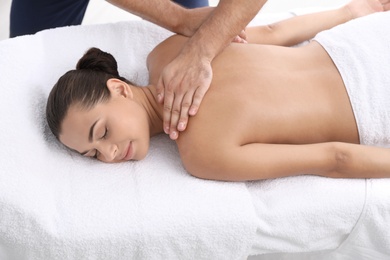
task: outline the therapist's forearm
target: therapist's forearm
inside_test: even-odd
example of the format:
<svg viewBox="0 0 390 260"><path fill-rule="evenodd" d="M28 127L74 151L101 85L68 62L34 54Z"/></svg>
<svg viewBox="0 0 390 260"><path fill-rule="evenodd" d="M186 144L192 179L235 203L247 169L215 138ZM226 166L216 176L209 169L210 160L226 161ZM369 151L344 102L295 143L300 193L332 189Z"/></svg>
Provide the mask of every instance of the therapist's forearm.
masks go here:
<svg viewBox="0 0 390 260"><path fill-rule="evenodd" d="M182 25L185 20L187 10L179 5L169 0L108 0L106 1L122 9L158 25L167 29L173 32L182 33L181 30Z"/></svg>
<svg viewBox="0 0 390 260"><path fill-rule="evenodd" d="M200 56L205 57L211 61L214 57L226 47L232 40L232 39L242 31L258 12L267 0L220 0L219 4L205 22L200 27L194 35L190 39L183 50L183 53L188 52L195 53Z"/></svg>

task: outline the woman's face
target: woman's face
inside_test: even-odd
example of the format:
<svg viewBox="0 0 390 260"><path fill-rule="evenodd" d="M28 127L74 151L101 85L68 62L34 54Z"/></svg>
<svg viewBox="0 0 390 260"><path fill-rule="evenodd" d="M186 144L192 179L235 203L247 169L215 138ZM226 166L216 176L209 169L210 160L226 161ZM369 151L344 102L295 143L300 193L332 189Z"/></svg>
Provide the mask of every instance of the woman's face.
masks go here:
<svg viewBox="0 0 390 260"><path fill-rule="evenodd" d="M102 161L111 163L132 160L141 160L146 156L149 146L150 137L148 119L146 112L141 105L134 100L130 87L126 84L118 80L109 80L107 84L111 93L111 98L106 102L101 102L92 108L87 110L78 105L71 105L61 127L60 141L66 146L76 151L85 156L94 157ZM111 82L113 86L110 86Z"/></svg>

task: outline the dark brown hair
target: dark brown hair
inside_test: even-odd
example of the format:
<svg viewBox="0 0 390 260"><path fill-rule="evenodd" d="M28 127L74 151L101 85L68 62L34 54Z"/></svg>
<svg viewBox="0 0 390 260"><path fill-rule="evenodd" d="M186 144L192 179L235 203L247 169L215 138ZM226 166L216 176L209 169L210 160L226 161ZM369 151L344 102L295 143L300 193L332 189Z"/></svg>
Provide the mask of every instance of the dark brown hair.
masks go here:
<svg viewBox="0 0 390 260"><path fill-rule="evenodd" d="M67 114L69 107L73 104L80 105L82 108L89 109L98 103L108 101L110 97L110 93L106 85L107 81L111 78L116 78L132 84L123 77L119 76L117 64L116 60L111 54L104 52L97 48L90 48L78 62L76 66L76 70L71 70L60 77L58 81L54 86L49 95L46 108L46 117L50 129L58 140L61 132L61 124Z"/></svg>

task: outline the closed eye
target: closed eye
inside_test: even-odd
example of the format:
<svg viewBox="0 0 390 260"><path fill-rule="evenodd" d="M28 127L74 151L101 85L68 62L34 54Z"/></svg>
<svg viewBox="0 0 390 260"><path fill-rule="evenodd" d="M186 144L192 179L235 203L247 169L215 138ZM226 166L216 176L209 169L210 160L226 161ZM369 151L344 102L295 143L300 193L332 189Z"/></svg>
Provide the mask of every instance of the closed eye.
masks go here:
<svg viewBox="0 0 390 260"><path fill-rule="evenodd" d="M104 133L100 139L106 139L108 133L108 129L106 127ZM97 159L98 159L99 154L100 154L98 150L95 149L95 153L92 157L92 158Z"/></svg>
<svg viewBox="0 0 390 260"><path fill-rule="evenodd" d="M105 131L103 135L100 139L105 139L107 136L108 130L109 129L105 128Z"/></svg>

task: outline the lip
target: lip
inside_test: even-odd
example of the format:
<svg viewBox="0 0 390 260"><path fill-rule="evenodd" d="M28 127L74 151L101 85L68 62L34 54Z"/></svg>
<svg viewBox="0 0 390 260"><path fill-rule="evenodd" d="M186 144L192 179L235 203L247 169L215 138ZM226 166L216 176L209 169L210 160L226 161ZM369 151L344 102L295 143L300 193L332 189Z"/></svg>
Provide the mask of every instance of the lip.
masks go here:
<svg viewBox="0 0 390 260"><path fill-rule="evenodd" d="M132 159L133 155L132 142L130 142L126 150L126 152L123 158L123 160L127 161Z"/></svg>

